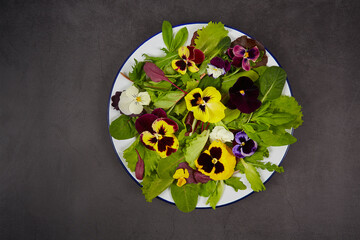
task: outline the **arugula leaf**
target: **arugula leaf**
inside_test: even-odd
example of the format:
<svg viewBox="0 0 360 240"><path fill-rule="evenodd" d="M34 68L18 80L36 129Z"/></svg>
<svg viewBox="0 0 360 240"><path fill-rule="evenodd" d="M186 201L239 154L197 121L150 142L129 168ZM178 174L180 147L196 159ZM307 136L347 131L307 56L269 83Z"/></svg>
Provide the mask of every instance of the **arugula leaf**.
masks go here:
<svg viewBox="0 0 360 240"><path fill-rule="evenodd" d="M182 187L178 187L174 182L171 186L171 194L174 201L179 210L180 210L184 212L190 212L195 209L198 201L198 196L199 188L198 184L186 184Z"/></svg>
<svg viewBox="0 0 360 240"><path fill-rule="evenodd" d="M216 181L212 181L212 180L206 183L202 184L200 184L199 195L204 197L208 197L215 191L216 187Z"/></svg>
<svg viewBox="0 0 360 240"><path fill-rule="evenodd" d="M173 174L175 173L176 169L180 163L184 161L184 157L182 152L183 151L179 150L178 151L165 158L160 159L159 162L157 169L157 172L160 178L172 178Z"/></svg>
<svg viewBox="0 0 360 240"><path fill-rule="evenodd" d="M145 63L146 62L138 62L135 58L135 63L133 67L132 66L132 70L129 74L129 77L134 83L135 84L139 86L143 83L146 78L146 75L144 71L143 72L143 67Z"/></svg>
<svg viewBox="0 0 360 240"><path fill-rule="evenodd" d="M273 112L286 113L291 114L296 117L295 118L294 120L282 125L285 129L293 128L295 129L300 126L303 122L302 117L303 115L301 111L301 107L295 99L294 97L286 96L280 96L280 97L271 101L271 107L270 107Z"/></svg>
<svg viewBox="0 0 360 240"><path fill-rule="evenodd" d="M206 203L209 204L214 210L216 207L216 205L219 201L223 193L224 189L224 184L223 180L219 180L221 181L217 181L217 183L215 191L211 194Z"/></svg>
<svg viewBox="0 0 360 240"><path fill-rule="evenodd" d="M176 52L169 52L164 56L160 57L156 57L150 56L146 54L143 54L144 58L145 56L145 61L150 61L156 64L159 68L163 69L164 68L168 65L170 65L172 60L176 59L178 57L178 53Z"/></svg>
<svg viewBox="0 0 360 240"><path fill-rule="evenodd" d="M172 41L171 46L170 52L175 51L176 51L176 55L177 53L178 48L179 48L184 45L187 40L188 36L188 31L186 27L184 27L180 29L175 36L174 40Z"/></svg>
<svg viewBox="0 0 360 240"><path fill-rule="evenodd" d="M272 130L267 130L269 131L263 131L255 133L261 138L265 145L270 146L280 146L289 145L294 143L298 140L295 137L288 133L284 131L283 131L282 135L281 133L276 133Z"/></svg>
<svg viewBox="0 0 360 240"><path fill-rule="evenodd" d="M158 108L168 109L178 102L184 95L184 93L180 91L172 91L165 93L165 94L158 97L156 102L154 104L155 107Z"/></svg>
<svg viewBox="0 0 360 240"><path fill-rule="evenodd" d="M152 202L152 200L160 194L173 183L174 179L172 178L159 178L159 177L155 175L152 176L145 176L142 183L143 187L142 188L142 192L147 202Z"/></svg>
<svg viewBox="0 0 360 240"><path fill-rule="evenodd" d="M200 49L206 56L212 56L214 51L216 48L218 44L223 38L227 37L228 33L224 26L221 22L217 23L209 22L207 26L197 31L198 35L197 39L195 39L195 44L196 48Z"/></svg>
<svg viewBox="0 0 360 240"><path fill-rule="evenodd" d="M263 96L261 101L264 102L267 100L271 100L280 97L281 94L286 80L286 73L282 68L275 66L271 66L273 67L268 67L264 73L260 76L259 81L260 87L260 91L262 95Z"/></svg>
<svg viewBox="0 0 360 240"><path fill-rule="evenodd" d="M245 190L247 188L244 184L240 179L240 177L232 177L230 178L225 180L225 184L229 185L229 186L233 187L233 189L237 192L239 190Z"/></svg>
<svg viewBox="0 0 360 240"><path fill-rule="evenodd" d="M252 162L252 165L257 168L261 168L260 169L271 171L269 172L275 171L279 173L285 172L284 171L283 167L278 166L275 164L271 164L273 163L267 162L266 163L259 161L255 161L257 162Z"/></svg>
<svg viewBox="0 0 360 240"><path fill-rule="evenodd" d="M251 163L247 163L242 159L241 158L241 162L244 167L245 173L245 175L250 184L251 184L251 188L256 192L262 191L266 189L261 179L259 174L255 168Z"/></svg>
<svg viewBox="0 0 360 240"><path fill-rule="evenodd" d="M118 140L122 140L129 139L137 135L137 132L135 128L135 118L131 117L128 116L123 114L118 118L116 120L112 121L109 127L109 131L111 136L116 139Z"/></svg>
<svg viewBox="0 0 360 240"><path fill-rule="evenodd" d="M197 133L193 133L193 135L189 138L185 139L185 145L184 149L183 149L186 162L188 163L190 167L195 168L195 161L199 156L203 149L208 139L209 135L209 130L204 130L199 136Z"/></svg>
<svg viewBox="0 0 360 240"><path fill-rule="evenodd" d="M171 23L167 21L163 21L162 28L162 32L163 40L168 50L170 50L171 45L173 38L173 31Z"/></svg>

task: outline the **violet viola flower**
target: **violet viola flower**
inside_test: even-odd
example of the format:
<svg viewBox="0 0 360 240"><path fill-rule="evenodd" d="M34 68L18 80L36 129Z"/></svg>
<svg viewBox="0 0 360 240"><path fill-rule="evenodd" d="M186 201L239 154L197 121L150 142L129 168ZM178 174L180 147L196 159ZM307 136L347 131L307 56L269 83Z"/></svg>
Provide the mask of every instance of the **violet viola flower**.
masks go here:
<svg viewBox="0 0 360 240"><path fill-rule="evenodd" d="M214 77L212 78L217 78L222 75L223 75L229 71L231 67L231 63L230 62L226 60L225 61L221 58L219 57L215 57L211 59L210 64L208 64L207 71L208 75Z"/></svg>
<svg viewBox="0 0 360 240"><path fill-rule="evenodd" d="M233 109L238 108L241 112L246 113L251 113L258 109L261 105L261 101L257 99L259 95L259 87L255 86L253 82L250 78L246 77L240 77L236 82L229 90L230 99L227 105L229 109Z"/></svg>
<svg viewBox="0 0 360 240"><path fill-rule="evenodd" d="M227 52L230 58L232 58L232 65L238 68L242 67L245 71L249 71L251 68L250 61L254 62L259 58L260 54L260 52L257 46L252 47L254 48L247 49L242 46L238 45L236 45L232 48L228 48Z"/></svg>
<svg viewBox="0 0 360 240"><path fill-rule="evenodd" d="M232 151L235 156L239 158L243 158L248 157L254 154L257 149L257 144L254 140L250 139L244 131L241 131L235 134L235 140L237 144L233 147Z"/></svg>

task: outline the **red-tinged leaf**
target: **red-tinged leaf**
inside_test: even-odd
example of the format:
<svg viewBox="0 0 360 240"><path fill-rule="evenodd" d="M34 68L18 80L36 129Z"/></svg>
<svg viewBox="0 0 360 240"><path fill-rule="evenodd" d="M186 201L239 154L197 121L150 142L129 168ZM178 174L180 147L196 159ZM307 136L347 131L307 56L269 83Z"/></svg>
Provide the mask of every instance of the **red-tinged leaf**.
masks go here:
<svg viewBox="0 0 360 240"><path fill-rule="evenodd" d="M164 80L165 81L172 82L167 78L165 77L165 73L158 67L153 63L149 62L146 62L143 68L146 74L151 80L155 82L159 82Z"/></svg>
<svg viewBox="0 0 360 240"><path fill-rule="evenodd" d="M144 176L144 162L137 150L135 149L136 152L138 156L138 160L136 164L135 173L135 175L138 180L142 180Z"/></svg>

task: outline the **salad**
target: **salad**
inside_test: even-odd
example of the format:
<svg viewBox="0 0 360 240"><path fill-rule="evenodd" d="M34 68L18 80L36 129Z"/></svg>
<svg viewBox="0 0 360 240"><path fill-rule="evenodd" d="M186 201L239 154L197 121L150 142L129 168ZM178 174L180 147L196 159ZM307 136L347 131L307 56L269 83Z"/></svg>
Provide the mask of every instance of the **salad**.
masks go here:
<svg viewBox="0 0 360 240"><path fill-rule="evenodd" d="M141 60L136 60L129 73L121 73L131 84L127 89L115 92L111 98L111 107L119 113L109 126L110 135L117 140L132 140L131 144L123 153L127 166L141 183L146 201L150 202L168 188L173 200L180 211L189 212L195 209L199 198L206 198L206 204L215 209L223 194L225 188L232 188L236 191L244 191L247 187L246 181L254 192L266 190L260 175L261 170L284 172L283 168L268 161L270 147L285 146L296 142L296 138L290 134L290 130L298 127L303 123L301 107L293 97L282 94L286 79L286 72L279 66L267 66L268 56L265 48L261 43L244 35L231 40L228 31L222 23L209 22L206 26L197 30L190 36L186 26L175 32L169 21L164 21L162 27L162 35L164 46L161 50L162 54L154 56L144 52Z"/></svg>

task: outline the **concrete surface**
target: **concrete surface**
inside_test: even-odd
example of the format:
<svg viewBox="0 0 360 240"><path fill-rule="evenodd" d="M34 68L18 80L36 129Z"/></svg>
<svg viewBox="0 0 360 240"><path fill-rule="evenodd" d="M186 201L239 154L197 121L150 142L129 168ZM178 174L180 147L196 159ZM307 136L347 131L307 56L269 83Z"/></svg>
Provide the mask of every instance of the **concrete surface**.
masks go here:
<svg viewBox="0 0 360 240"><path fill-rule="evenodd" d="M360 187L359 134L360 72L356 62L359 57L359 41L360 1L112 1L19 1L0 1L0 239L360 239ZM282 165L286 169L284 174L275 174L267 184L265 192L254 194L236 203L216 210L196 210L188 214L181 213L174 206L157 199L150 204L145 201L139 188L119 163L108 134L107 111L109 95L113 81L120 66L138 45L160 31L163 20L168 20L174 25L196 22L221 21L227 25L245 32L259 40L274 54L287 73L294 95L303 107L304 125L294 132L299 141L291 147Z"/></svg>

